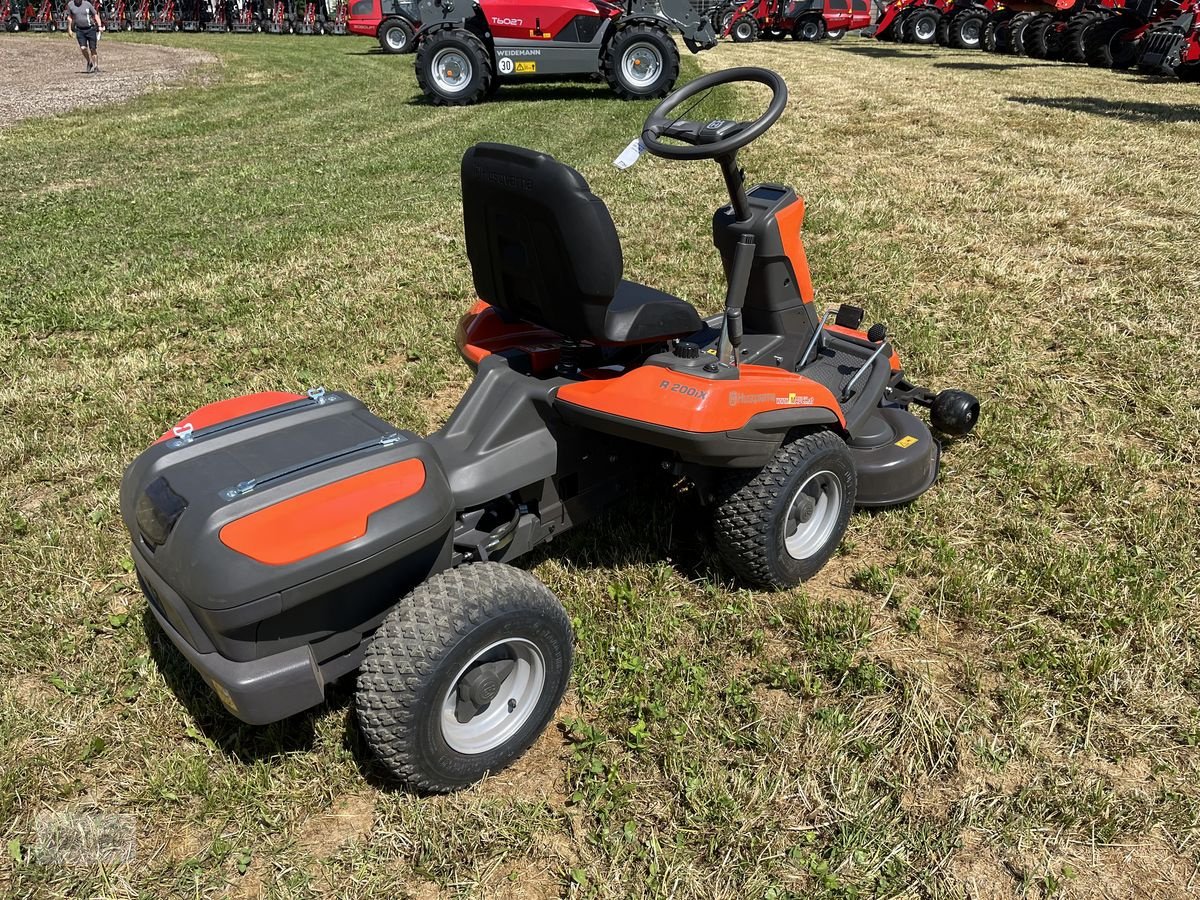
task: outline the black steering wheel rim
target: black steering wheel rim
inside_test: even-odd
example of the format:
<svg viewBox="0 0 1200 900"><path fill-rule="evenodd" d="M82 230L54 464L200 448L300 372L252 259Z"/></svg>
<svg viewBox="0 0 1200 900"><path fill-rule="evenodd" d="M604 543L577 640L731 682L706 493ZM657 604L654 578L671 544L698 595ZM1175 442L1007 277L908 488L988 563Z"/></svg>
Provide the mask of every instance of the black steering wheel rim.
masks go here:
<svg viewBox="0 0 1200 900"><path fill-rule="evenodd" d="M786 83L778 73L761 67L735 67L703 75L665 97L651 112L645 122L642 134L642 143L648 151L663 158L685 160L712 159L731 154L752 142L768 130L781 116L786 106L788 95ZM730 136L713 142L691 145L666 144L657 139L671 126L678 124L678 120L673 120L667 115L685 101L702 92L721 85L741 82L761 83L772 91L772 98L763 114Z"/></svg>

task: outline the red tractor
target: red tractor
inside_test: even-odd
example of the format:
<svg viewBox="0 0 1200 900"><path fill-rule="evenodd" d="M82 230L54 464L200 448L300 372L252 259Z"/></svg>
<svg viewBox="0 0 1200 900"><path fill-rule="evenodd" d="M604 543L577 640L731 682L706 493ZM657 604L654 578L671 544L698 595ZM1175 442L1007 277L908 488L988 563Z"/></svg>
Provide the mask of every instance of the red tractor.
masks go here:
<svg viewBox="0 0 1200 900"><path fill-rule="evenodd" d="M149 30L161 32L170 31L179 31L181 27L178 10L175 0L161 0L155 11L150 23Z"/></svg>
<svg viewBox="0 0 1200 900"><path fill-rule="evenodd" d="M326 33L336 35L344 35L348 33L348 6L346 0L336 0L333 21L327 25Z"/></svg>
<svg viewBox="0 0 1200 900"><path fill-rule="evenodd" d="M53 0L42 0L34 13L29 19L28 30L34 32L51 32L59 30L59 23Z"/></svg>
<svg viewBox="0 0 1200 900"><path fill-rule="evenodd" d="M415 68L417 81L427 98L436 105L470 105L489 98L503 83L569 76L602 77L621 99L640 100L663 97L672 89L679 73L680 54L671 31L679 31L686 47L694 54L717 45L709 17L695 11L690 0L624 0L623 4L600 0L420 0Z"/></svg>
<svg viewBox="0 0 1200 900"><path fill-rule="evenodd" d="M20 15L16 4L11 0L0 0L0 21L5 31L11 32L15 32L20 29L21 21Z"/></svg>
<svg viewBox="0 0 1200 900"><path fill-rule="evenodd" d="M1085 59L1089 66L1104 68L1129 69L1137 63L1143 37L1154 25L1176 18L1188 4L1186 0L1131 0L1124 6L1115 10L1105 18L1098 21L1084 35Z"/></svg>
<svg viewBox="0 0 1200 900"><path fill-rule="evenodd" d="M129 8L125 0L107 0L101 6L101 16L107 30L115 32L129 30L130 26Z"/></svg>
<svg viewBox="0 0 1200 900"><path fill-rule="evenodd" d="M325 33L326 9L324 0L307 0L302 9L301 13L294 23L294 32L298 34L320 35Z"/></svg>
<svg viewBox="0 0 1200 900"><path fill-rule="evenodd" d="M711 15L718 34L730 36L734 42L750 42L761 38L780 39L790 34L795 40L816 41L824 38L839 39L849 31L865 28L871 23L870 0L735 0L716 8Z"/></svg>
<svg viewBox="0 0 1200 900"><path fill-rule="evenodd" d="M1108 17L1112 8L1119 7L1121 0L1014 0L992 13L985 24L983 39L985 48L990 52L1011 53L1042 59L1081 63L1086 61L1086 39L1091 28Z"/></svg>
<svg viewBox="0 0 1200 900"><path fill-rule="evenodd" d="M1190 82L1200 82L1200 0L1185 0L1178 16L1170 20L1162 21L1149 28L1141 40L1137 62L1138 70L1151 74L1166 74L1172 72L1182 80Z"/></svg>
<svg viewBox="0 0 1200 900"><path fill-rule="evenodd" d="M353 0L349 8L348 32L376 38L384 52L397 54L414 52L416 48L414 37L420 26L419 10L416 0Z"/></svg>
<svg viewBox="0 0 1200 900"><path fill-rule="evenodd" d="M129 20L129 28L133 31L151 31L153 16L151 0L137 0L136 4L132 9Z"/></svg>
<svg viewBox="0 0 1200 900"><path fill-rule="evenodd" d="M207 16L204 26L205 31L213 33L225 33L231 30L230 26L234 16L232 0L212 0L207 12Z"/></svg>
<svg viewBox="0 0 1200 900"><path fill-rule="evenodd" d="M919 44L939 44L959 49L981 49L984 23L996 4L996 0L908 0L894 0L884 11L876 27L875 35L876 39Z"/></svg>

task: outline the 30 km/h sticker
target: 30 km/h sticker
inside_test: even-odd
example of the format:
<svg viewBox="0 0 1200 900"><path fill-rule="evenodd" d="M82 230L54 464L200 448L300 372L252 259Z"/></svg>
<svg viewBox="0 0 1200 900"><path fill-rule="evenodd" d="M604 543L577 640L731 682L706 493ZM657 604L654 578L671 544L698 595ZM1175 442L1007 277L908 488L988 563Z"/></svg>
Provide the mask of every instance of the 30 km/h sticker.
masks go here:
<svg viewBox="0 0 1200 900"><path fill-rule="evenodd" d="M500 57L498 61L498 69L501 74L511 74L514 70L514 63L512 59L507 57Z"/></svg>

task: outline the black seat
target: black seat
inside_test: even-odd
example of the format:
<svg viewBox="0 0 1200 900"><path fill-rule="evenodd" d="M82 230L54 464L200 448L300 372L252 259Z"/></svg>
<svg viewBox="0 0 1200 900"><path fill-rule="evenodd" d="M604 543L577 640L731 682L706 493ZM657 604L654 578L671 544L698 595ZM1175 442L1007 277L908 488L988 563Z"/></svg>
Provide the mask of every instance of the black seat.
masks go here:
<svg viewBox="0 0 1200 900"><path fill-rule="evenodd" d="M609 345L648 343L693 334L704 326L691 304L654 289L622 279L623 258L617 233L607 209L579 173L546 154L507 145L484 143L470 148L463 157L461 175L467 251L478 296L508 315L548 328L569 338Z"/></svg>

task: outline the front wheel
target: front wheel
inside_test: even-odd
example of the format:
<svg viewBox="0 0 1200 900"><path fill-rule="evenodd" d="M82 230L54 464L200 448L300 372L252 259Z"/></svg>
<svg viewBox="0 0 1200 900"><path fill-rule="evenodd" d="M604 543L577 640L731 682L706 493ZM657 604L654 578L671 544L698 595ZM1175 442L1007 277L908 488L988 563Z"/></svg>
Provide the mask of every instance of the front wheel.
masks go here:
<svg viewBox="0 0 1200 900"><path fill-rule="evenodd" d="M553 717L569 681L573 652L573 635L569 619L557 597L528 572L491 562L464 566L435 575L408 594L386 618L369 644L357 681L355 704L358 721L370 750L392 774L410 786L424 791L447 792L465 787L512 764L536 739Z"/></svg>
<svg viewBox="0 0 1200 900"><path fill-rule="evenodd" d="M429 99L436 105L471 105L486 97L495 76L488 51L476 35L464 29L447 29L434 33L420 42L416 55L416 72L418 84Z"/></svg>
<svg viewBox="0 0 1200 900"><path fill-rule="evenodd" d="M812 577L824 566L842 539L855 504L857 483L853 462L844 440L830 431L811 433L779 449L769 464L758 470L731 470L718 482L714 527L715 547L733 571L747 582L769 588L788 588Z"/></svg>
<svg viewBox="0 0 1200 900"><path fill-rule="evenodd" d="M602 63L604 76L611 88L623 99L637 100L664 97L672 88L679 74L679 53L671 36L660 26L639 24L620 29L609 44Z"/></svg>
<svg viewBox="0 0 1200 900"><path fill-rule="evenodd" d="M732 25L730 31L731 38L734 42L741 43L753 42L758 39L759 29L757 21L753 17L746 15L742 15Z"/></svg>
<svg viewBox="0 0 1200 900"><path fill-rule="evenodd" d="M809 17L796 24L793 34L794 39L799 41L812 42L821 40L825 36L826 28L823 18Z"/></svg>
<svg viewBox="0 0 1200 900"><path fill-rule="evenodd" d="M388 19L380 26L377 37L381 47L385 52L395 54L414 53L413 30L409 23L401 19Z"/></svg>
<svg viewBox="0 0 1200 900"><path fill-rule="evenodd" d="M847 32L847 28L835 28L827 30L826 37L827 39L836 41L842 39Z"/></svg>

